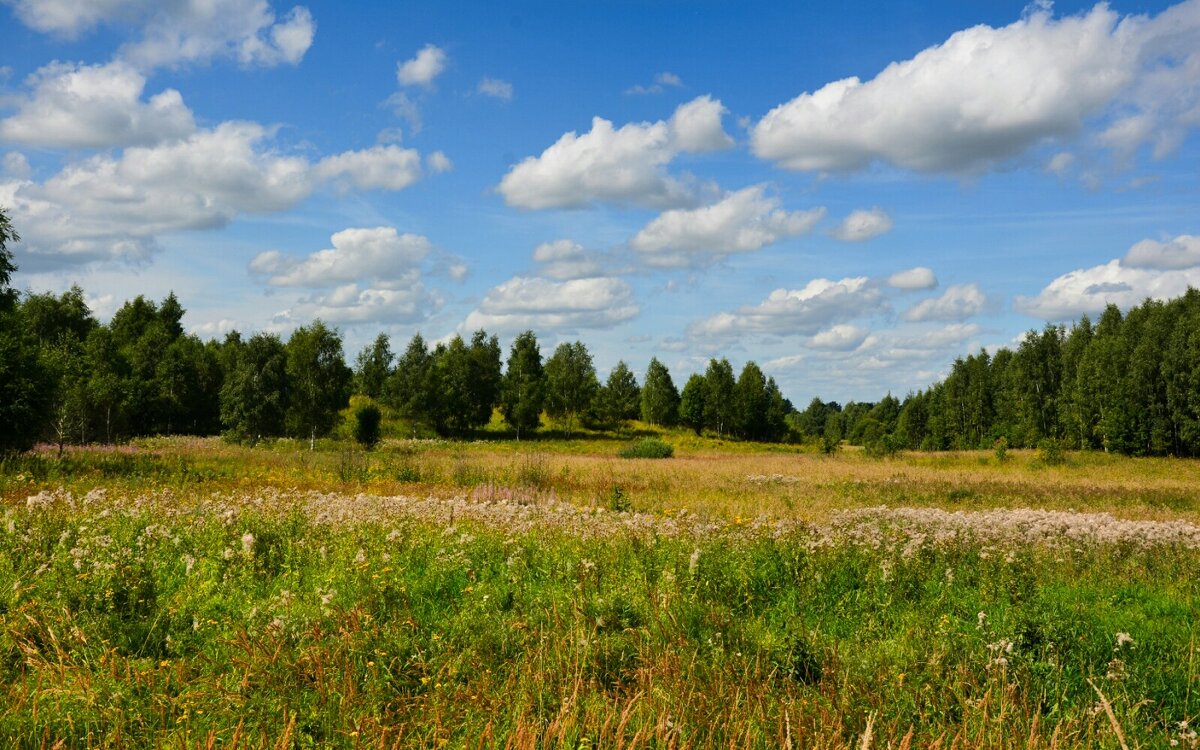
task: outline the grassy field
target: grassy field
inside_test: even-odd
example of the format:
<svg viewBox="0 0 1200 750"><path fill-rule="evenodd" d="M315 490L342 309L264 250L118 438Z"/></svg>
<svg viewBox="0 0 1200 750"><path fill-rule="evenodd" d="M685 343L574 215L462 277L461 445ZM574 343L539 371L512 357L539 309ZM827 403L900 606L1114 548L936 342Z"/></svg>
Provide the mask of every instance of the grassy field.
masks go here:
<svg viewBox="0 0 1200 750"><path fill-rule="evenodd" d="M1200 708L1200 463L1071 453L1057 466L1034 453L908 454L877 460L848 449L830 457L792 446L748 446L671 433L673 459L618 459L624 441L589 436L574 440L445 442L391 440L369 454L329 441L313 453L288 440L251 449L206 439L155 439L117 448L49 449L3 462L0 479L0 747L797 747L1196 747Z"/></svg>

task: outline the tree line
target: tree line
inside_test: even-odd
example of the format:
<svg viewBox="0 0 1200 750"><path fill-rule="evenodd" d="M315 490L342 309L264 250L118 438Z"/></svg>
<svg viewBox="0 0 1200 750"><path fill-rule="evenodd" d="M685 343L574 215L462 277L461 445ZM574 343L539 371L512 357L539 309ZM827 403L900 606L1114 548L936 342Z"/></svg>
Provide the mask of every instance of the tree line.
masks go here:
<svg viewBox="0 0 1200 750"><path fill-rule="evenodd" d="M678 389L666 366L652 358L641 384L623 360L601 382L583 342L562 343L545 360L532 330L516 336L505 360L497 337L480 331L431 346L417 333L397 358L383 333L359 353L352 368L345 363L342 335L319 320L295 330L286 341L274 333L228 334L220 341L203 341L182 329L183 307L173 293L157 303L140 296L124 304L106 325L95 320L78 286L62 294L19 294L10 284L15 267L7 246L20 240L0 209L0 450L25 449L38 440L65 443L107 442L150 434L222 434L242 442L284 436L315 440L330 433L353 392L387 406L411 425L412 433L464 437L488 424L496 408L518 441L539 429L547 415L568 437L581 428L623 431L631 420L754 441L816 441L832 452L844 441L884 454L903 449L941 450L1053 444L1062 448L1097 449L1133 455L1200 456L1200 290L1166 302L1149 300L1125 313L1110 305L1095 324L1086 316L1070 326L1051 324L1027 333L1018 346L956 358L946 378L901 400L889 394L876 403L813 401L799 412L752 360L736 375L727 359L713 359Z"/></svg>
<svg viewBox="0 0 1200 750"><path fill-rule="evenodd" d="M19 294L10 284L15 267L7 245L20 239L0 211L0 450L26 449L41 439L57 444L111 442L135 436L163 434L223 435L245 443L284 435L314 441L330 433L354 392L386 405L410 424L413 433L464 437L488 424L496 408L518 440L539 429L548 415L568 436L582 428L623 431L633 419L667 427L679 425L752 440L779 441L789 436L786 416L793 408L754 362L747 363L736 380L728 360L712 360L704 374L691 376L681 394L664 364L652 359L643 385L623 360L600 382L587 347L580 341L560 344L545 361L533 331L517 335L504 363L498 338L483 331L431 346L417 333L397 359L383 333L359 353L352 368L345 363L341 333L319 320L295 330L286 340L266 331L246 337L234 330L222 339L205 341L182 330L183 307L173 292L159 303L140 296L121 305L107 325L96 321L79 286L62 293Z"/></svg>
<svg viewBox="0 0 1200 750"><path fill-rule="evenodd" d="M875 404L851 403L844 406L814 398L807 408L791 417L796 431L832 442L844 438L877 451L890 452L901 448L935 450L984 448L996 446L1035 447L1051 444L1061 448L1101 450L1135 456L1200 456L1200 291L1190 288L1183 296L1166 301L1148 300L1124 313L1110 304L1094 324L1086 315L1070 326L1049 324L1041 331L1030 330L1015 349L1001 348L992 355L985 351L956 359L945 379L900 401L890 394Z"/></svg>

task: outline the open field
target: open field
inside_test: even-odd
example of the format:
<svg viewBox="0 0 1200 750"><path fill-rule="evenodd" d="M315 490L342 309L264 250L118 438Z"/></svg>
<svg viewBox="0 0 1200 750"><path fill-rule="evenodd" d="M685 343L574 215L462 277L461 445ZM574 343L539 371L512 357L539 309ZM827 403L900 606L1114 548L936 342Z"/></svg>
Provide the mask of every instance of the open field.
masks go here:
<svg viewBox="0 0 1200 750"><path fill-rule="evenodd" d="M0 473L0 736L5 747L1132 747L1196 747L1200 704L1200 464L1070 453L1063 465L1048 465L1035 453L910 454L876 460L848 450L829 457L790 447L726 444L676 433L674 459L620 460L614 440L446 443L392 441L368 455L329 442L311 453L288 441L251 450L214 440L158 439L115 449L50 450L9 460Z"/></svg>

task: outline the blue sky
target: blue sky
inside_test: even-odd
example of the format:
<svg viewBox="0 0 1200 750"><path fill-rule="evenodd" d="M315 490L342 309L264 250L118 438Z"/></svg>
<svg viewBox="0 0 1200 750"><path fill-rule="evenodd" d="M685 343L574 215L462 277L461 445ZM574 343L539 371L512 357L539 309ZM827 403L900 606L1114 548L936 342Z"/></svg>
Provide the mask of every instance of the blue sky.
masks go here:
<svg viewBox="0 0 1200 750"><path fill-rule="evenodd" d="M102 320L131 295L177 293L188 310L185 325L205 338L233 329L287 332L319 316L345 332L348 358L382 330L398 351L417 330L433 341L482 327L509 343L516 332L532 327L547 353L561 340L585 340L602 376L621 358L640 373L653 355L667 363L679 384L713 355L760 363L793 401L867 399L923 387L942 375L957 355L1012 343L1027 329L1200 286L1196 127L1200 126L1200 3L842 3L810 8L798 3L632 2L524 3L284 3L262 0L0 0L0 198L25 240L15 248L20 287L57 292L79 282Z"/></svg>

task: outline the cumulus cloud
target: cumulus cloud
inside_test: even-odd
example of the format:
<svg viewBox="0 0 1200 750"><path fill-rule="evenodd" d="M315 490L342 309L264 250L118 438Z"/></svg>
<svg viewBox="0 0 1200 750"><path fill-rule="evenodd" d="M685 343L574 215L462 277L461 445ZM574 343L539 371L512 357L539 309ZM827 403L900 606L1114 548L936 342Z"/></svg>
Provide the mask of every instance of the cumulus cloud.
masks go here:
<svg viewBox="0 0 1200 750"><path fill-rule="evenodd" d="M753 127L752 143L755 154L789 169L812 171L855 171L878 161L919 171L972 171L1008 160L1041 143L1078 134L1090 119L1109 114L1106 138L1111 146L1129 147L1157 137L1156 150L1166 152L1196 120L1195 108L1200 99L1200 5L1186 1L1151 19L1140 16L1121 17L1103 3L1078 16L1054 18L1048 5L1037 7L1014 23L999 29L981 25L955 33L943 43L924 50L911 59L890 64L874 78L864 82L856 77L835 81L774 108Z"/></svg>
<svg viewBox="0 0 1200 750"><path fill-rule="evenodd" d="M499 99L505 101L509 101L513 98L514 92L513 86L510 82L485 76L477 85L477 93Z"/></svg>
<svg viewBox="0 0 1200 750"><path fill-rule="evenodd" d="M726 147L732 143L720 126L725 107L712 97L702 96L679 107L669 121L634 123L615 128L612 122L599 117L593 119L591 130L581 135L573 131L565 134L538 157L528 157L510 169L497 188L510 206L529 209L576 208L599 202L633 203L654 206L680 206L692 200L688 187L665 172L666 165L680 153L710 151Z"/></svg>
<svg viewBox="0 0 1200 750"><path fill-rule="evenodd" d="M430 253L432 246L426 237L410 233L400 234L394 227L376 227L372 228L348 228L331 236L332 247L315 252L301 259L285 255L276 250L258 254L250 263L250 271L266 276L268 283L274 286L320 288L361 279L371 279L378 285L386 285L396 278L407 283L406 275L413 271Z"/></svg>
<svg viewBox="0 0 1200 750"><path fill-rule="evenodd" d="M453 170L453 163L442 151L438 150L427 155L426 160L427 166L431 172L439 174L448 172Z"/></svg>
<svg viewBox="0 0 1200 750"><path fill-rule="evenodd" d="M679 76L667 71L656 74L653 83L648 85L638 84L631 87L625 91L626 94L633 95L642 95L662 93L667 87L683 87L683 82Z"/></svg>
<svg viewBox="0 0 1200 750"><path fill-rule="evenodd" d="M675 209L666 211L649 223L632 238L630 245L648 265L662 267L696 267L710 265L732 254L751 252L785 238L809 232L825 214L824 208L791 212L783 210L779 198L764 195L764 186L758 185L730 193L717 203L694 209Z"/></svg>
<svg viewBox="0 0 1200 750"><path fill-rule="evenodd" d="M811 337L807 343L810 348L840 351L850 351L859 347L868 336L870 330L849 324L838 324Z"/></svg>
<svg viewBox="0 0 1200 750"><path fill-rule="evenodd" d="M397 79L400 84L408 86L417 85L426 87L431 86L434 80L446 68L447 56L443 49L431 44L426 44L413 58L397 64Z"/></svg>
<svg viewBox="0 0 1200 750"><path fill-rule="evenodd" d="M960 321L982 312L986 304L986 297L975 283L949 286L941 296L920 301L908 309L903 316L906 321Z"/></svg>
<svg viewBox="0 0 1200 750"><path fill-rule="evenodd" d="M801 335L810 336L839 323L886 310L886 301L882 292L865 277L852 277L836 281L822 278L814 279L802 288L794 290L776 289L760 304L740 308L734 312L720 313L692 324L688 330L691 336L711 338L725 338L746 333L766 333L780 335Z"/></svg>
<svg viewBox="0 0 1200 750"><path fill-rule="evenodd" d="M1015 308L1024 313L1047 320L1073 320L1084 314L1097 315L1110 303L1127 310L1149 298L1163 300L1183 295L1189 287L1200 287L1200 266L1164 270L1151 267L1132 267L1115 258L1106 264L1075 270L1057 277L1033 297L1017 296L1014 302Z"/></svg>
<svg viewBox="0 0 1200 750"><path fill-rule="evenodd" d="M854 242L865 241L882 235L891 230L893 224L891 219L886 212L879 208L856 210L849 214L832 233L834 237L843 241Z"/></svg>
<svg viewBox="0 0 1200 750"><path fill-rule="evenodd" d="M602 268L599 260L581 245L568 239L562 239L538 245L533 252L533 260L540 265L540 274L551 279L564 280L602 276Z"/></svg>
<svg viewBox="0 0 1200 750"><path fill-rule="evenodd" d="M42 68L27 79L30 94L19 99L17 113L0 121L0 140L28 145L56 148L105 148L116 146L148 144L188 135L196 129L192 112L184 105L180 92L169 88L143 101L146 78L130 65L120 62L89 66L55 62Z"/></svg>
<svg viewBox="0 0 1200 750"><path fill-rule="evenodd" d="M6 176L18 180L25 180L32 174L32 170L27 159L22 153L13 151L5 153L3 158L0 162L0 170Z"/></svg>
<svg viewBox="0 0 1200 750"><path fill-rule="evenodd" d="M353 283L340 286L328 293L303 298L292 307L274 317L277 326L319 318L330 323L351 325L366 324L404 324L420 322L427 319L445 304L439 293L426 289L417 275L413 274L407 279L410 283L392 288L365 288Z"/></svg>
<svg viewBox="0 0 1200 750"><path fill-rule="evenodd" d="M610 328L637 315L640 310L634 301L631 287L624 280L608 277L596 277L556 281L544 278L517 276L495 287L487 293L478 308L468 315L462 327L466 330L484 329L507 332L529 329L563 331Z"/></svg>
<svg viewBox="0 0 1200 750"><path fill-rule="evenodd" d="M1200 267L1200 236L1182 235L1168 241L1162 242L1149 239L1140 241L1132 246L1121 261L1121 265L1133 268L1140 268L1158 270L1179 270Z"/></svg>
<svg viewBox="0 0 1200 750"><path fill-rule="evenodd" d="M164 2L156 0L7 0L23 23L37 31L73 38L103 25L129 25L139 30L141 38L123 47L118 57L141 67L154 67L186 62L204 62L217 58L234 58L244 65L269 66L298 63L310 47L315 33L315 23L307 8L298 5L279 19L266 0L206 0L202 2Z"/></svg>
<svg viewBox="0 0 1200 750"><path fill-rule="evenodd" d="M152 146L127 148L119 155L103 154L72 162L42 183L21 179L0 181L0 203L11 209L13 222L22 228L23 267L108 260L120 261L145 260L158 249L157 237L172 231L222 228L238 215L271 213L289 209L327 182L342 183L351 187L398 189L414 180L420 161L418 155L392 146L342 153L313 163L301 156L281 155L272 148L272 130L251 122L226 122L213 129L195 132L186 138Z"/></svg>
<svg viewBox="0 0 1200 750"><path fill-rule="evenodd" d="M917 290L926 290L936 288L938 283L933 270L926 267L916 267L895 273L888 277L887 284L894 288L908 291Z"/></svg>

